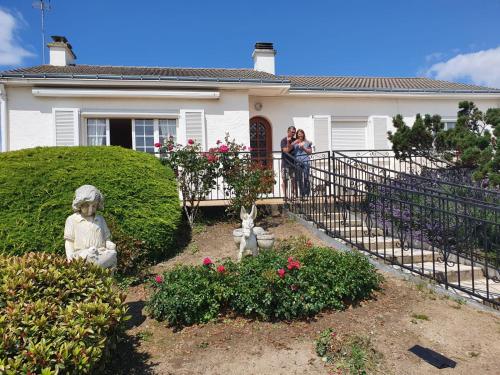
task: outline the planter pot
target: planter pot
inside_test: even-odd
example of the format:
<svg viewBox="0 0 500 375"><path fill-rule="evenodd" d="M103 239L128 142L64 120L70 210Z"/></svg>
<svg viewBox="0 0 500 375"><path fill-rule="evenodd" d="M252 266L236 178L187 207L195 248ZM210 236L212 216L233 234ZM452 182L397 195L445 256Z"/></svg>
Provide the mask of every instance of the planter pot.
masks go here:
<svg viewBox="0 0 500 375"><path fill-rule="evenodd" d="M275 236L273 234L267 233L263 233L265 234L258 235L257 238L258 247L261 249L271 249L273 246L275 240Z"/></svg>

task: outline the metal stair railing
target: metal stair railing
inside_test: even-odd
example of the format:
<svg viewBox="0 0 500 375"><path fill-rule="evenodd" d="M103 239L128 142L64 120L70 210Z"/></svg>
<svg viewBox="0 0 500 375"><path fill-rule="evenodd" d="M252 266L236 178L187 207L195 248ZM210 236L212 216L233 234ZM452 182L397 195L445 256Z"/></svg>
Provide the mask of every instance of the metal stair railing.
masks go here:
<svg viewBox="0 0 500 375"><path fill-rule="evenodd" d="M468 198L454 194L452 189L441 191L442 188L456 185L430 185L426 179L359 161L352 157L327 152L312 154L306 170L301 162L296 162L289 192L288 209L312 221L328 234L358 249L376 256L404 271L415 273L430 278L496 307L500 307L500 285L499 281L500 249L500 206L486 199ZM306 179L309 189L304 189Z"/></svg>

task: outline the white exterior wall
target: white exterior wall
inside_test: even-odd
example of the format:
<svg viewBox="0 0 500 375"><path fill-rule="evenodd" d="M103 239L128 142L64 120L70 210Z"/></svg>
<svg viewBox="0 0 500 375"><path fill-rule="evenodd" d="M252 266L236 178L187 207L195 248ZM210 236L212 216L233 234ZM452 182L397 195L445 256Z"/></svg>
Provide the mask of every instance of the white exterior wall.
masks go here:
<svg viewBox="0 0 500 375"><path fill-rule="evenodd" d="M258 97L252 96L249 101L250 117L257 116L262 116L270 122L273 132L272 136L273 150L280 150L280 141L286 134L287 127L293 125L304 130L308 138L314 142L313 120L311 116L324 115L331 115L334 121L336 117L367 117L371 123L371 116L387 116L390 126L389 131L392 127L392 117L398 114L402 114L408 126L412 126L417 113L424 114L438 114L445 119L455 119L458 111L458 103L463 100L471 100L483 111L492 108L500 107L500 99L475 99L472 95L457 99L404 98L370 98L308 97L304 96L298 97ZM370 126L367 130L368 143L373 141ZM260 111L254 110L257 102L263 104ZM373 148L373 144L367 144L366 149Z"/></svg>
<svg viewBox="0 0 500 375"><path fill-rule="evenodd" d="M334 118L366 118L368 125L366 132L367 143L366 148L373 148L372 116L386 116L388 125L392 125L391 118L397 114L402 114L407 124L411 126L417 113L439 114L446 120L456 119L459 100L472 100L482 110L494 107L500 107L500 99L475 99L473 95L453 99L429 98L333 97L249 96L247 90L220 90L220 98L207 100L194 99L136 98L84 98L38 97L32 96L31 87L18 87L6 86L8 109L8 150L55 145L53 108L76 108L82 111L89 110L110 111L164 112L170 110L179 114L181 110L203 110L205 115L206 137L206 147L213 147L218 139L223 140L226 132L239 142L249 146L249 119L254 116L262 116L271 123L273 150L280 150L280 141L286 134L286 128L291 125L304 129L309 139L314 142L313 116L328 115ZM257 102L262 104L261 110L257 111L254 106Z"/></svg>
<svg viewBox="0 0 500 375"><path fill-rule="evenodd" d="M249 144L249 134L248 130L249 118L247 93L243 91L221 91L219 100L161 99L140 99L132 98L128 99L98 98L62 98L36 97L31 94L31 87L8 87L9 120L9 150L14 150L39 146L55 146L55 132L52 108L76 108L82 111L89 110L110 111L164 112L168 110L175 112L182 110L203 110L205 114L205 122L208 148L214 146L217 139L223 139L226 131L239 142Z"/></svg>

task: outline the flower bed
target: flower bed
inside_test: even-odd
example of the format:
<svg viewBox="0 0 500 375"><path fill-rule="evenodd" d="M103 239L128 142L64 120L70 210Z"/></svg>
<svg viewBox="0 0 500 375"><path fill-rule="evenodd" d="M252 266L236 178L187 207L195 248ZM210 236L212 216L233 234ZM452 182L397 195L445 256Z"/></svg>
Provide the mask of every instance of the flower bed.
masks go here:
<svg viewBox="0 0 500 375"><path fill-rule="evenodd" d="M121 324L126 318L127 310L123 303L125 297L118 295L113 286L113 279L108 271L81 261L74 261L68 265L64 258L53 255L38 253L28 253L21 257L0 256L0 373L12 374L31 373L54 374L58 373L83 374L94 373L104 364L107 353L112 346L121 328Z"/></svg>
<svg viewBox="0 0 500 375"><path fill-rule="evenodd" d="M155 290L148 302L148 309L152 316L161 321L166 321L172 326L180 327L211 320L228 311L247 317L255 317L265 320L287 320L312 316L326 309L343 309L347 304L367 298L379 285L381 278L363 255L351 253L341 253L328 248L314 247L304 239L280 242L275 250L262 252L259 256L244 258L241 263L226 261L218 265L206 258L201 266L181 266L167 272L153 280Z"/></svg>

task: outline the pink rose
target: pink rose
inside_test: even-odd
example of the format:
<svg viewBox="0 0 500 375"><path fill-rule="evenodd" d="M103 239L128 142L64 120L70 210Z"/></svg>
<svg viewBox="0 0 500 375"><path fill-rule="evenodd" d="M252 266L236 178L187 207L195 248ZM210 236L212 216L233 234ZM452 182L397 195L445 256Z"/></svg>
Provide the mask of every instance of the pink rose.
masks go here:
<svg viewBox="0 0 500 375"><path fill-rule="evenodd" d="M223 265L219 265L217 268L217 272L220 273L224 273L225 271L225 267Z"/></svg>
<svg viewBox="0 0 500 375"><path fill-rule="evenodd" d="M204 258L203 263L203 265L208 266L212 265L213 263L213 262L209 257L205 257L207 258Z"/></svg>
<svg viewBox="0 0 500 375"><path fill-rule="evenodd" d="M290 257L289 259L288 257L288 263L287 267L289 270L296 269L300 269L300 262L298 261L292 260L294 259Z"/></svg>
<svg viewBox="0 0 500 375"><path fill-rule="evenodd" d="M162 284L164 280L163 277L164 276L158 275L155 277L155 281L160 284L161 282Z"/></svg>
<svg viewBox="0 0 500 375"><path fill-rule="evenodd" d="M192 139L188 139L188 143L189 145L193 145L194 144L194 140Z"/></svg>
<svg viewBox="0 0 500 375"><path fill-rule="evenodd" d="M280 278L284 278L285 274L285 271L282 267L280 270L279 268L277 272Z"/></svg>
<svg viewBox="0 0 500 375"><path fill-rule="evenodd" d="M161 143L158 143L158 142L154 144L155 147L160 148L161 147Z"/></svg>
<svg viewBox="0 0 500 375"><path fill-rule="evenodd" d="M229 151L229 147L226 145L221 145L219 148L219 152L224 153L228 152Z"/></svg>

